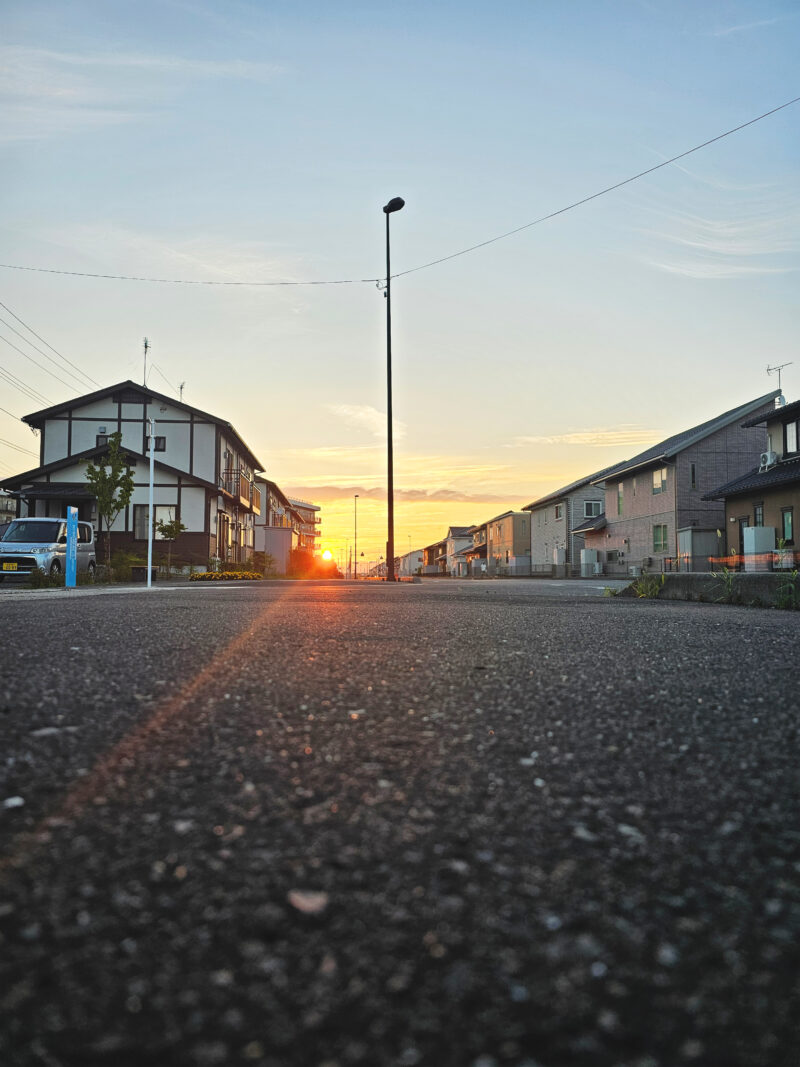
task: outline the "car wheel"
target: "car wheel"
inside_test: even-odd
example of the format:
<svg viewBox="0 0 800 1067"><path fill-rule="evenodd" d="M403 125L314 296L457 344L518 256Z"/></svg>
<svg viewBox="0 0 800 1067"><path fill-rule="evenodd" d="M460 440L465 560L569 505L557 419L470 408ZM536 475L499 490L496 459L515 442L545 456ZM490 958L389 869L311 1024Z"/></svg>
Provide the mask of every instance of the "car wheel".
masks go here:
<svg viewBox="0 0 800 1067"><path fill-rule="evenodd" d="M60 575L61 571L61 567L59 562L56 560L51 563L49 573L51 577L56 577Z"/></svg>

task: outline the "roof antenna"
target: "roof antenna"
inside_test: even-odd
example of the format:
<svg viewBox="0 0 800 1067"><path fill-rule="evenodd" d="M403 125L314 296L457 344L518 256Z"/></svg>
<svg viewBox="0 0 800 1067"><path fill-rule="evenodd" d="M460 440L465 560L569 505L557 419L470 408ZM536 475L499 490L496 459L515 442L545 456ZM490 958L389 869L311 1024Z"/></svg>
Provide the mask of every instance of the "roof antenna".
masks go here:
<svg viewBox="0 0 800 1067"><path fill-rule="evenodd" d="M143 384L146 388L147 380L147 354L150 347L151 347L147 337L145 337L143 342L144 354L144 371Z"/></svg>
<svg viewBox="0 0 800 1067"><path fill-rule="evenodd" d="M183 395L183 391L186 384L185 380L184 382L179 383L179 400L182 401Z"/></svg>
<svg viewBox="0 0 800 1067"><path fill-rule="evenodd" d="M777 373L778 377L778 390L781 395L775 399L775 407L781 407L785 405L785 399L782 394L781 381L781 370L787 366L792 365L792 360L783 364L772 367L768 365L766 369L767 373L770 375Z"/></svg>

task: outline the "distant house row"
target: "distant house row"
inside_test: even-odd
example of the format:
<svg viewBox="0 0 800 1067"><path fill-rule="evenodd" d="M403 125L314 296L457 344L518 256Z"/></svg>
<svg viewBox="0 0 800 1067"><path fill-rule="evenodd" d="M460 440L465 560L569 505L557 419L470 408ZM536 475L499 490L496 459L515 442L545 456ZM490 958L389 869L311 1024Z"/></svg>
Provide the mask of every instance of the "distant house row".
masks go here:
<svg viewBox="0 0 800 1067"><path fill-rule="evenodd" d="M16 514L61 517L69 506L77 507L80 519L97 524L97 503L85 482L86 461L100 461L107 453L109 435L121 432L121 446L134 473L135 487L130 504L119 514L111 529L112 549L145 550L150 522L179 520L186 528L175 544L172 555L194 564L246 562L254 552L267 552L274 557L278 573L286 573L293 548L313 552L319 536L319 506L287 497L276 483L266 478L260 461L229 422L128 380L26 416L23 420L39 434L39 467L2 480L0 487L16 500ZM154 419L154 516L149 515L150 419Z"/></svg>
<svg viewBox="0 0 800 1067"><path fill-rule="evenodd" d="M763 566L772 560L771 552L781 551L787 566L794 558L794 515L800 504L800 401L787 406L779 390L764 395L665 440L623 462L592 473L520 508L471 527L451 527L444 538L422 550L422 575L474 576L636 574L646 571L709 570L723 561L732 566Z"/></svg>

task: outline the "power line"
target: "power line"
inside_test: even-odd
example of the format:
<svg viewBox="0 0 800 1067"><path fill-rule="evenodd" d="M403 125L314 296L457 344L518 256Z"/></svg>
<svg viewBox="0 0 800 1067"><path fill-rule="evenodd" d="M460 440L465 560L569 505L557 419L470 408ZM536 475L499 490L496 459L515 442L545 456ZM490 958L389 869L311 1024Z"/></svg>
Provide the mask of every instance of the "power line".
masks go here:
<svg viewBox="0 0 800 1067"><path fill-rule="evenodd" d="M85 278L182 285L245 287L277 287L373 284L383 279L377 278L364 278L324 280L280 281L230 281L166 278L83 272L34 267L0 263L0 268Z"/></svg>
<svg viewBox="0 0 800 1067"><path fill-rule="evenodd" d="M17 390L36 402L51 405L52 401L48 398L23 382L5 368L0 365L0 377Z"/></svg>
<svg viewBox="0 0 800 1067"><path fill-rule="evenodd" d="M4 407L0 407L0 411L1 411L8 415L16 421L23 421L20 417L14 415L6 409Z"/></svg>
<svg viewBox="0 0 800 1067"><path fill-rule="evenodd" d="M0 306L36 338L44 344L61 359L67 364L77 370L82 377L92 384L99 386L100 384L83 371L48 342L39 335L6 305L0 301ZM23 338L33 347L42 354L47 355L43 352L30 342ZM14 333L19 333L15 329ZM9 328L14 329L10 325Z"/></svg>
<svg viewBox="0 0 800 1067"><path fill-rule="evenodd" d="M169 386L171 390L177 394L179 390L175 386L164 374L156 364L151 359L150 366L151 370L155 370L161 377Z"/></svg>
<svg viewBox="0 0 800 1067"><path fill-rule="evenodd" d="M9 329L22 340L47 359L55 366L60 366L50 356L36 345L31 342L22 334L4 319L0 316L0 322ZM64 371L67 373L78 382L81 387L85 388L86 384L70 371ZM47 368L43 368L42 369L47 370ZM52 373L49 370L48 373Z"/></svg>
<svg viewBox="0 0 800 1067"><path fill-rule="evenodd" d="M48 374L56 380L74 392L78 392L75 386L65 381L46 367L36 361L16 345L0 334L0 339L14 349L38 368Z"/></svg>
<svg viewBox="0 0 800 1067"><path fill-rule="evenodd" d="M20 452L33 456L37 456L37 453L35 453L30 450L24 448L4 439L0 438L0 444Z"/></svg>
<svg viewBox="0 0 800 1067"><path fill-rule="evenodd" d="M459 251L399 273L392 277L401 277L448 261L507 238L563 214L620 188L707 147L768 117L800 101L800 96L785 103L679 154L595 193L514 229Z"/></svg>
<svg viewBox="0 0 800 1067"><path fill-rule="evenodd" d="M505 239L581 206L657 171L763 120L799 102L798 96L747 121L647 169L532 221L459 251L396 274L391 277L398 278L443 263ZM225 281L164 278L83 272L0 263L0 268L31 272L99 279L167 284L242 287L281 287L368 284L380 283L384 278L363 278L291 281Z"/></svg>

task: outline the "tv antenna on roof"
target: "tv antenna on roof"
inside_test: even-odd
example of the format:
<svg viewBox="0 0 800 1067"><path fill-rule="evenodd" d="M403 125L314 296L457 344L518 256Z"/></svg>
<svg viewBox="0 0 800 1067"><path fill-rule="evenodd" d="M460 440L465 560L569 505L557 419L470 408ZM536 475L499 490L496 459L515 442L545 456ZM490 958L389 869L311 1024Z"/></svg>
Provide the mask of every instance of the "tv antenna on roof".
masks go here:
<svg viewBox="0 0 800 1067"><path fill-rule="evenodd" d="M143 385L146 386L147 384L147 354L150 347L150 344L146 336L143 341L144 355L144 370Z"/></svg>
<svg viewBox="0 0 800 1067"><path fill-rule="evenodd" d="M793 360L783 364L774 366L774 367L767 366L766 370L768 374L773 375L771 374L778 373L778 387L779 391L782 391L781 386L781 370L787 366L792 365Z"/></svg>

